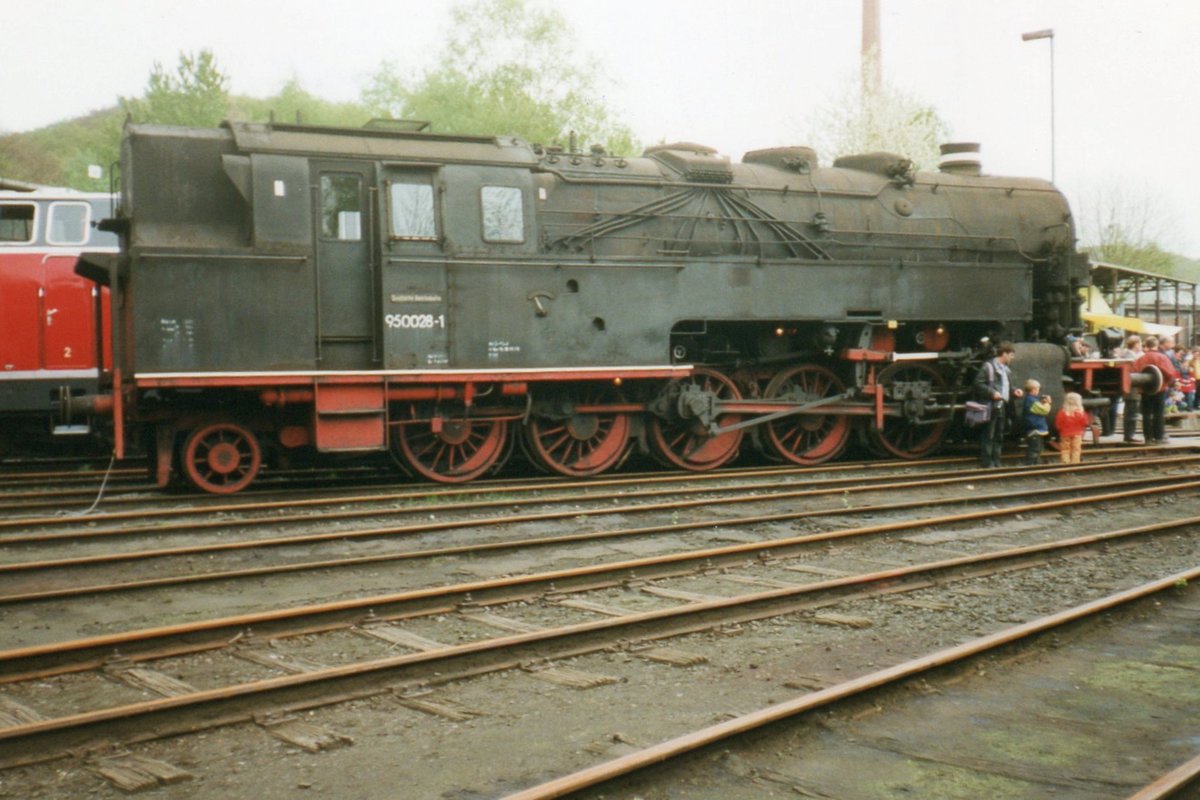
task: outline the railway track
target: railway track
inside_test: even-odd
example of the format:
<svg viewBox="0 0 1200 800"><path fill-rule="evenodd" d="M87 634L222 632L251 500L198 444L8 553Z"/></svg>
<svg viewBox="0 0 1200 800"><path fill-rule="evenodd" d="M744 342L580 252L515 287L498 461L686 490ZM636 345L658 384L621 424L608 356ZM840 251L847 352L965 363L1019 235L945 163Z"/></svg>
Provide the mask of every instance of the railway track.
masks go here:
<svg viewBox="0 0 1200 800"><path fill-rule="evenodd" d="M531 660L572 657L605 651L628 641L647 643L755 620L839 606L849 599L862 600L922 591L939 579L950 585L1019 568L1031 569L1047 556L1095 547L1098 542L1162 534L1191 525L1190 519L928 563L722 597L658 585L638 590L679 602L653 611L635 612L586 598L627 580L629 565L620 565L592 575L593 590L563 593L546 588L556 576L541 576L532 594L528 581L507 604L537 602L608 618L602 621L544 627L462 599L472 588L481 595L484 587L447 587L376 603L383 616L360 609L355 625L331 626L329 609L304 609L289 616L293 626L287 637L312 636L317 631L354 631L388 644L419 651L410 655L323 666L301 653L245 645L236 633L252 625L262 634L277 636L268 619L213 620L172 630L143 631L103 642L64 642L48 648L0 653L10 707L33 721L0 730L0 762L9 766L68 754L96 737L97 730L126 744L142 740L148 717L167 716L168 722L153 724L174 734L227 723L234 708L244 712L238 721L251 721L255 715L286 712L390 692L402 681L401 690L530 664ZM200 690L152 666L202 648L210 653L218 648L236 658L288 671L293 675ZM27 687L60 676L65 655L94 653L106 650L106 657L73 665L74 677L85 686L56 684L55 694L73 699L71 714L47 719L11 698L13 685ZM451 612L468 621L520 633L455 645L442 643L456 635L443 617L440 633L418 634L395 623ZM166 698L81 711L75 704L80 697L111 697L113 692L96 692L95 670L130 686L162 694ZM699 663L704 657L646 646L641 655L669 663ZM748 584L770 585L774 579L734 571L719 576L741 578ZM40 669L29 667L51 654L57 666ZM111 658L112 645L122 645L123 658ZM184 668L177 662L168 668L174 673ZM533 617L527 605L520 613ZM198 637L209 636L207 647Z"/></svg>
<svg viewBox="0 0 1200 800"><path fill-rule="evenodd" d="M101 635L64 636L96 607L98 596L10 599L7 616L29 645L0 652L0 694L23 722L0 729L0 780L38 787L58 773L72 790L94 791L95 774L124 775L148 758L192 776L187 792L223 785L207 742L235 743L253 753L362 750L354 759L386 756L351 731L402 717L414 736L437 738L451 755L522 741L514 773L462 766L457 760L419 772L412 797L476 788L478 796L497 796L542 775L636 742L670 739L684 723L729 713L731 678L736 675L738 705L786 690L785 683L837 684L842 677L994 631L1001 623L1092 599L1102 589L1161 576L1164 564L1198 563L1194 531L1200 506L1190 453L1172 452L1158 459L1033 470L890 477L871 489L882 497L859 506L859 493L825 475L828 486L721 483L670 508L659 494L641 498L659 524L614 526L601 520L608 494L586 516L588 530L553 537L502 533L492 541L383 554L378 561L295 571L303 591L288 592L282 574L262 571L181 583L106 593L102 603L126 615ZM556 717L550 729L580 747L566 759L517 721L540 714ZM652 718L614 727L613 716L626 700L657 709ZM561 694L618 694L573 716ZM251 612L220 616L219 596L253 597ZM465 536L480 536L478 507L454 523ZM377 582L411 589L371 595L365 569L380 571ZM316 575L331 574L325 589L355 587L349 598L323 597ZM128 624L152 606L162 624L142 629ZM1086 520L1086 535L1065 535L1063 520ZM470 730L459 743L444 740L446 723ZM869 636L873 643L851 659L846 644ZM60 621L48 634L24 631L49 617ZM622 503L617 522L640 513L638 503ZM388 560L413 564L403 572L382 572ZM320 768L301 758L292 765L301 772ZM67 532L56 548L80 546ZM454 581L464 569L483 578ZM567 730L574 724L586 732L586 742ZM372 531L362 541L390 540ZM442 527L436 537L459 535Z"/></svg>
<svg viewBox="0 0 1200 800"><path fill-rule="evenodd" d="M150 499L139 491L126 496L109 496L105 505L137 505L143 507L129 512L105 511L89 515L93 519L108 517L113 519L212 513L231 510L246 511L276 509L282 507L311 506L437 498L441 501L502 493L532 494L557 488L586 493L594 490L642 485L703 485L741 478L794 476L811 479L844 474L860 479L866 476L940 469L952 465L971 465L974 460L964 457L946 457L918 462L846 462L813 467L753 466L707 473L673 472L637 472L582 481L543 476L480 480L465 486L430 484L398 484L394 481L347 487L355 494L345 494L343 488L335 486L325 492L306 486L289 489L250 489L230 499L201 493L181 496L158 493ZM64 511L74 506L91 504L95 493L66 490L61 493L0 494L0 512L13 518L2 523L8 527L48 524L61 521ZM1122 448L1097 451L1103 458L1126 457L1134 454L1133 450ZM40 521L35 511L51 507L57 512ZM172 510L163 506L171 500L187 504ZM158 507L148 506L156 499Z"/></svg>
<svg viewBox="0 0 1200 800"><path fill-rule="evenodd" d="M346 489L385 492L409 491L417 494L452 493L457 489L479 492L494 491L530 483L570 485L565 479L536 475L524 478L480 479L465 488L424 483L414 484L388 466L359 465L330 469L290 469L266 473L252 488L239 493L236 500L177 488L165 492L145 480L145 468L131 467L88 469L85 461L73 469L31 469L26 465L0 470L0 515L31 515L42 509L51 509L59 516L97 506L107 509L117 506L146 506L164 498L180 502L217 506L308 495L325 490L335 492ZM978 460L972 455L951 455L911 462L865 461L840 461L816 467L747 466L724 469L714 474L631 470L587 481L585 485L608 485L664 478L679 481L695 478L733 476L762 472L822 474L829 471L890 470L925 467L955 463L972 466ZM1200 436L1186 433L1174 435L1171 449L1158 446L1105 445L1088 448L1088 457L1124 457L1186 447L1200 440ZM1018 464L1022 456L1013 450L1004 458ZM1052 453L1045 455L1046 461L1053 461Z"/></svg>
<svg viewBox="0 0 1200 800"><path fill-rule="evenodd" d="M545 800L562 797L648 796L665 788L697 798L757 798L771 787L805 797L883 797L912 792L924 797L963 796L963 788L972 785L978 796L1158 799L1200 787L1200 758L1191 758L1172 770L1171 755L1191 752L1178 738L1194 736L1200 693L1195 691L1196 662L1179 663L1178 653L1195 651L1194 630L1200 619L1200 606L1194 586L1200 567L1134 588L730 719L509 795L506 800ZM1181 691L1189 696L1185 709L1171 708ZM826 711L820 720L811 719L818 708Z"/></svg>
<svg viewBox="0 0 1200 800"><path fill-rule="evenodd" d="M576 494L460 501L449 506L421 504L400 509L353 511L376 522L389 515L388 524L326 530L332 516L273 516L172 524L170 528L94 527L0 535L11 559L0 566L5 583L0 604L7 605L214 584L235 595L237 583L266 577L380 567L413 570L430 561L526 553L540 549L563 550L624 540L648 540L645 547L696 551L693 561L788 545L795 536L748 542L742 546L712 546L729 529L838 520L840 530L797 537L804 542L881 534L945 520L953 522L1107 503L1117 500L1195 493L1198 483L1189 479L1163 483L1163 470L1193 467L1200 457L1178 455L1161 459L1090 464L1082 468L1044 467L1039 470L979 471L932 477L901 477L863 485L859 479L832 479L799 488L793 481L759 480L698 487L686 486L590 493L584 498ZM68 557L38 558L66 542L74 552ZM880 493L906 494L899 502L862 502ZM855 526L854 518L889 516L899 519ZM178 543L179 532L200 530L204 537ZM116 539L123 549L87 553L79 551L108 545ZM281 537L277 529L289 522L306 527ZM1032 485L1066 473L1072 479L1053 485ZM147 537L171 545L134 549ZM424 579L403 573L404 585L419 585ZM1013 504L1013 484L1029 502ZM268 527L265 536L230 539ZM438 537L458 534L461 542L445 544ZM913 513L929 509L944 509L930 518ZM973 504L984 507L981 511L954 511ZM785 510L761 509L782 504L793 506ZM685 534L698 539L688 545L680 540ZM343 519L348 512L338 510L331 519Z"/></svg>
<svg viewBox="0 0 1200 800"><path fill-rule="evenodd" d="M165 493L140 479L146 472L142 468L124 468L115 471L117 489L105 493L103 505L147 504L146 493L192 503L220 506L225 504L254 503L280 495L287 497L310 493L327 485L333 492L343 488L367 491L454 495L510 489L528 484L590 486L620 485L647 480L680 482L690 479L710 480L769 472L781 474L819 474L879 470L888 471L956 463L971 464L975 460L968 456L950 455L913 462L878 461L840 461L813 467L767 465L732 467L713 473L701 473L658 470L648 471L632 470L580 482L540 474L524 477L479 479L466 486L432 484L423 482L411 483L393 469L364 467L351 467L340 470L293 470L276 472L274 479L266 474L256 486L230 498L195 492L174 491ZM0 512L26 513L43 508L60 510L91 505L106 471L101 469L88 471L71 470L0 472ZM1154 450L1141 446L1097 449L1090 452L1100 456L1125 455ZM85 482L92 485L84 488L62 488L61 483ZM119 479L131 478L123 488ZM1019 459L1018 454L1009 454L1013 462Z"/></svg>
<svg viewBox="0 0 1200 800"><path fill-rule="evenodd" d="M93 503L103 483L105 488L102 498L107 504L145 500L144 494L209 497L176 487L165 492L147 479L147 470L143 467L120 466L93 468L82 462L76 469L31 469L26 466L0 471L0 509L18 508L61 507L64 502L85 506ZM264 477L262 487L255 492L277 491L291 487L304 491L320 486L350 486L367 482L396 482L404 478L393 469L366 464L357 466L344 465L338 469L323 468L278 470Z"/></svg>
<svg viewBox="0 0 1200 800"><path fill-rule="evenodd" d="M578 483L567 482L562 479L486 482L468 487L370 487L370 492L350 494L295 489L284 499L247 497L231 503L204 496L172 505L161 498L129 497L120 499L143 507L126 511L104 510L85 515L73 514L60 506L54 515L26 514L44 506L0 505L0 544L33 541L38 537L28 533L29 529L68 526L88 529L87 537L154 531L165 533L218 527L223 523L208 518L235 512L244 528L256 524L248 515L254 512L264 512L256 523L275 526L297 521L312 521L312 516L297 515L281 516L279 511L300 509L313 510L327 520L355 518L400 511L478 508L521 503L552 503L545 493L558 491L589 500L705 492L707 487L744 479L763 481L766 488L785 488L788 481L801 485L819 481L822 488L841 486L853 491L870 491L872 478L896 473L917 481L925 474L936 480L945 468L960 468L958 474L988 476L990 472L973 468L971 460L952 458L912 465L901 462L798 468L766 467L697 475L688 473L644 474ZM1101 451L1102 460L1077 469L1081 471L1110 468L1127 463L1132 454L1124 449ZM126 526L125 521L162 521L189 517L203 518L197 522L177 522L167 526ZM1187 451L1175 450L1164 464L1176 463L1171 458L1188 458ZM6 530L26 530L24 536L3 536ZM96 528L97 524L120 522L118 528ZM46 534L47 541L65 534ZM337 511L321 511L337 506Z"/></svg>

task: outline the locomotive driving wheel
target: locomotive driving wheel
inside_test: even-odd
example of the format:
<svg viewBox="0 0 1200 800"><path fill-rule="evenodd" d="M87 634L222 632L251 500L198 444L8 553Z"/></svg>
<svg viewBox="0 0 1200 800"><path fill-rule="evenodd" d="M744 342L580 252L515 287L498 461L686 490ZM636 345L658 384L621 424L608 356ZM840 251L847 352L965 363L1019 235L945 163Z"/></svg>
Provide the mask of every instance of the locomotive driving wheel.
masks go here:
<svg viewBox="0 0 1200 800"><path fill-rule="evenodd" d="M738 453L743 436L743 429L712 435L705 420L712 417L705 411L715 402L741 399L741 395L733 381L718 372L705 368L697 368L690 377L671 382L668 392L672 407L668 417L649 416L649 440L655 456L666 465L692 471L703 471L716 468L732 460ZM720 427L741 421L741 415L727 413L718 415L713 421Z"/></svg>
<svg viewBox="0 0 1200 800"><path fill-rule="evenodd" d="M507 424L505 420L452 418L435 417L431 420L414 421L397 426L392 435L391 446L412 470L430 480L443 483L460 483L470 481L491 469L506 452Z"/></svg>
<svg viewBox="0 0 1200 800"><path fill-rule="evenodd" d="M260 445L252 432L240 424L229 422L219 422L198 427L187 437L180 455L181 468L188 481L201 490L214 494L234 494L249 485L258 474L262 458Z"/></svg>
<svg viewBox="0 0 1200 800"><path fill-rule="evenodd" d="M830 414L803 414L773 420L765 425L765 441L772 452L789 462L801 465L819 464L839 455L845 447L851 432L850 418L844 415ZM788 368L772 377L763 396L769 400L788 400L800 403L808 403L844 394L844 386L832 371L817 365L807 364Z"/></svg>
<svg viewBox="0 0 1200 800"><path fill-rule="evenodd" d="M616 412L610 413L596 412L580 413L572 408L572 413L561 418L533 416L524 430L528 454L549 471L569 477L586 477L602 473L618 463L628 446L631 421L629 414ZM622 402L619 393L608 387L590 387L581 394L575 406L583 407Z"/></svg>
<svg viewBox="0 0 1200 800"><path fill-rule="evenodd" d="M870 427L868 434L872 446L887 454L906 459L920 458L931 453L940 446L951 421L950 410L933 410L926 407L934 401L932 393L946 385L940 372L925 364L901 361L893 363L878 374L877 383L884 389L890 402L897 404L901 412L901 416L885 416L883 430Z"/></svg>

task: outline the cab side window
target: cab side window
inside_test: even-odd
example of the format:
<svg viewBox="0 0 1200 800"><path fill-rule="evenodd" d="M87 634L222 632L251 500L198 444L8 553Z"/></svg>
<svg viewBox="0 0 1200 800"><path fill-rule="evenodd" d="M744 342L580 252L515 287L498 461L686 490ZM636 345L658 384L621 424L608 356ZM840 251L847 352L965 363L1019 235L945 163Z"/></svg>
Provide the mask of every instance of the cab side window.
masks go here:
<svg viewBox="0 0 1200 800"><path fill-rule="evenodd" d="M61 245L78 245L87 243L90 218L90 207L87 203L75 202L59 202L51 205L49 213L49 223L47 231L47 240L50 244Z"/></svg>
<svg viewBox="0 0 1200 800"><path fill-rule="evenodd" d="M521 243L525 241L522 189L516 187L500 186L484 186L481 190L481 203L483 236L484 242L499 243Z"/></svg>
<svg viewBox="0 0 1200 800"><path fill-rule="evenodd" d="M391 238L395 240L420 241L433 241L437 239L437 231L433 187L427 180L418 180L411 182L392 182L389 186L389 194L391 229Z"/></svg>
<svg viewBox="0 0 1200 800"><path fill-rule="evenodd" d="M343 173L324 173L320 177L321 235L323 239L343 241L361 241L363 237L362 226L362 180L359 175Z"/></svg>
<svg viewBox="0 0 1200 800"><path fill-rule="evenodd" d="M0 205L0 243L31 243L34 239L35 205L22 203Z"/></svg>

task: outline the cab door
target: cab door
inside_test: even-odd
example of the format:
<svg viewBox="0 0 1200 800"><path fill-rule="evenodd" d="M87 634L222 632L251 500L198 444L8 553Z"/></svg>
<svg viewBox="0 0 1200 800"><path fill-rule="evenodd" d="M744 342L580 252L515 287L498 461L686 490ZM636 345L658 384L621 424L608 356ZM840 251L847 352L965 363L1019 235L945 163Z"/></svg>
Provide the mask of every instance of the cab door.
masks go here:
<svg viewBox="0 0 1200 800"><path fill-rule="evenodd" d="M371 200L374 190L373 166L352 162L322 161L313 163L315 256L317 281L318 369L370 369L378 363L377 330L377 310L378 265L375 257L376 223Z"/></svg>
<svg viewBox="0 0 1200 800"><path fill-rule="evenodd" d="M384 267L383 326L385 341L385 369L436 369L450 366L449 349L452 322L444 250L444 223L438 198L442 194L437 170L386 164L382 177L384 214L386 219L386 262Z"/></svg>
<svg viewBox="0 0 1200 800"><path fill-rule="evenodd" d="M44 270L41 318L44 368L50 370L92 370L97 368L96 351L95 314L96 288L73 272L79 255L72 253L63 255L49 254L44 257Z"/></svg>
<svg viewBox="0 0 1200 800"><path fill-rule="evenodd" d="M43 258L42 321L43 362L46 369L66 371L95 369L99 366L96 352L97 288L90 282L75 274L74 270L81 249L88 245L92 209L88 202L68 200L52 202L49 206L45 236L48 253Z"/></svg>

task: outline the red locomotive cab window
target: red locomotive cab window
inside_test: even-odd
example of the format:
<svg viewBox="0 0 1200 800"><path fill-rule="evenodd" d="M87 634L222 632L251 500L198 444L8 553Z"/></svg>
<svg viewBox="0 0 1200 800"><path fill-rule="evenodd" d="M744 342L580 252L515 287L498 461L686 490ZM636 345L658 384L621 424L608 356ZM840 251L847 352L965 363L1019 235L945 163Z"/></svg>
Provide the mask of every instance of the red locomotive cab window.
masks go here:
<svg viewBox="0 0 1200 800"><path fill-rule="evenodd" d="M91 210L89 204L81 202L56 202L51 205L49 212L49 220L47 228L47 242L54 245L85 245L88 239Z"/></svg>
<svg viewBox="0 0 1200 800"><path fill-rule="evenodd" d="M0 204L0 244L25 244L32 243L35 238L36 205L28 203Z"/></svg>
<svg viewBox="0 0 1200 800"><path fill-rule="evenodd" d="M362 180L360 175L344 173L321 174L320 185L321 219L321 237L326 240L349 241L361 241L363 237L362 222L363 217Z"/></svg>

